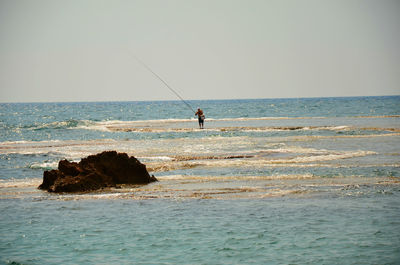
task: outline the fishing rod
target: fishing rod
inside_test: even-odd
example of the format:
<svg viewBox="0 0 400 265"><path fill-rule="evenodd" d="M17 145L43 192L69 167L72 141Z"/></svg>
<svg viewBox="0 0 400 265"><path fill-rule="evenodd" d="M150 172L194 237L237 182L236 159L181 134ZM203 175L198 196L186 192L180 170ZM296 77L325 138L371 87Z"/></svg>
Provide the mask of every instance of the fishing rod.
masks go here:
<svg viewBox="0 0 400 265"><path fill-rule="evenodd" d="M168 85L168 83L164 80L156 73L146 64L136 56L132 54L133 57L143 66L149 71L156 77L171 91L184 103L189 107L189 109L195 113L196 113L192 107L191 106L191 105L186 102L172 87Z"/></svg>

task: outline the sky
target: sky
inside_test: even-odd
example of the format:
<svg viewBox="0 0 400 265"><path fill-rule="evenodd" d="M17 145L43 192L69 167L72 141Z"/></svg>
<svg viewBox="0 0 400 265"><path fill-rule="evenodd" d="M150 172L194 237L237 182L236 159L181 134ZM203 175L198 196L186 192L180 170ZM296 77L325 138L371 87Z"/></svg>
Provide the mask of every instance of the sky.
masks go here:
<svg viewBox="0 0 400 265"><path fill-rule="evenodd" d="M178 98L159 80L134 58L138 57L185 99L224 99L324 97L400 95L400 1L396 0L217 0L47 0L0 0L0 102L48 102L174 100Z"/></svg>

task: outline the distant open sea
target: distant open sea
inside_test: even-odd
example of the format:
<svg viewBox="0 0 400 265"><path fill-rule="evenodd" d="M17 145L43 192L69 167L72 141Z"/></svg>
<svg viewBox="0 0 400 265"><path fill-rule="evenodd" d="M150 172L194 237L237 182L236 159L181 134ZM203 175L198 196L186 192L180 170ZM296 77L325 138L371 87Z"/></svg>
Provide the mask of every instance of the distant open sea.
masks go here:
<svg viewBox="0 0 400 265"><path fill-rule="evenodd" d="M187 101L194 109L201 107L206 115L205 129L200 130L196 119L190 109L180 101L57 103L0 103L0 264L400 264L400 96L381 97L270 99ZM77 160L106 150L125 152L139 159L160 181L144 186L127 186L90 193L74 194L51 194L37 189L45 170L57 168L59 159Z"/></svg>

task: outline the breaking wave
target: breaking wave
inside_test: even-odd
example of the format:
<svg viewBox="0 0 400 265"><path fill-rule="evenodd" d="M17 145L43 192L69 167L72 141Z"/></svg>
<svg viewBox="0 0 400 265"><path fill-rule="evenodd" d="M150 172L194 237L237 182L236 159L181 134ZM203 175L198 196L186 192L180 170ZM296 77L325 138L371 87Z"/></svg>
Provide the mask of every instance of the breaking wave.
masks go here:
<svg viewBox="0 0 400 265"><path fill-rule="evenodd" d="M136 120L132 121L112 120L101 121L89 120L79 120L71 119L63 121L56 121L48 123L27 125L22 126L16 129L42 130L51 129L79 129L103 131L114 132L167 132L171 131L176 132L198 131L192 127L186 129L184 124L195 123L196 119L192 118L190 119L168 119L146 120ZM274 126L268 127L258 126L254 127L250 126L221 126L217 128L209 128L206 130L227 131L236 131L240 130L249 131L280 131L303 130L349 130L353 127L344 126ZM231 122L238 123L257 121L269 121L292 120L319 120L331 118L332 117L245 117L237 118L207 118L206 122L217 123ZM365 119L399 118L400 115L387 115L383 116L356 116L348 118ZM370 129L375 130L388 130L400 132L400 128L360 128L365 130Z"/></svg>
<svg viewBox="0 0 400 265"><path fill-rule="evenodd" d="M21 127L24 129L38 130L53 129L62 129L77 128L81 127L85 128L85 127L89 128L97 123L95 121L83 120L79 120L69 119L71 120L61 121L56 121L48 123L38 124L28 125Z"/></svg>
<svg viewBox="0 0 400 265"><path fill-rule="evenodd" d="M58 161L55 161L51 162L33 163L28 166L31 169L38 169L45 170L56 169L58 166Z"/></svg>

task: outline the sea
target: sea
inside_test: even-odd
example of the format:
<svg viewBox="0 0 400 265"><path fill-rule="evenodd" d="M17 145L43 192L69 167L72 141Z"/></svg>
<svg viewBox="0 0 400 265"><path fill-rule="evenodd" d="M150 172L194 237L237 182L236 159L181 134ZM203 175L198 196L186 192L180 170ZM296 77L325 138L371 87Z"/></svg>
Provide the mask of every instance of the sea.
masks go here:
<svg viewBox="0 0 400 265"><path fill-rule="evenodd" d="M309 98L220 100L187 100L188 106L181 101L43 103L0 103L0 264L400 264L400 96L379 97ZM56 169L61 159L78 162L83 158L107 150L125 152L139 159L159 181L146 185L124 185L88 193L50 193L38 189L45 170ZM204 110L205 120L204 129L200 129L191 108Z"/></svg>

